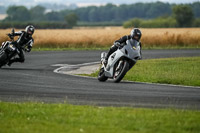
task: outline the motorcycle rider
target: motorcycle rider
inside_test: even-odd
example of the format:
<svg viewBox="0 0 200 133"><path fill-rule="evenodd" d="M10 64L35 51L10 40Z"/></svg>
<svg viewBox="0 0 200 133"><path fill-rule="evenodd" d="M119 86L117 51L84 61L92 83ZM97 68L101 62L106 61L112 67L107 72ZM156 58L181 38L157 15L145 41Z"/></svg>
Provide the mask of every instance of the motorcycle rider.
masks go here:
<svg viewBox="0 0 200 133"><path fill-rule="evenodd" d="M141 44L140 39L142 35L141 31L139 30L141 29L135 28L133 30L132 28L130 35L124 36L118 40L115 41L114 44L110 49L104 61L105 66L107 65L109 56L113 53L119 48L124 46L125 44L126 46L126 41L132 39L135 41L139 42L140 48L141 46ZM141 49L140 51L140 56L141 54ZM141 60L141 57L140 58Z"/></svg>
<svg viewBox="0 0 200 133"><path fill-rule="evenodd" d="M34 41L34 39L32 37L33 34L35 29L34 26L30 25L28 25L25 29L25 31L16 32L11 34L8 34L9 37L12 38L15 36L19 36L18 40L11 43L14 45L18 48L19 52L18 57L19 55L19 58L15 58L9 61L7 65L10 66L11 66L11 64L15 62L19 62L23 63L25 60L24 54L23 52L23 48L25 45L26 49L24 49L24 51L29 52L31 51Z"/></svg>

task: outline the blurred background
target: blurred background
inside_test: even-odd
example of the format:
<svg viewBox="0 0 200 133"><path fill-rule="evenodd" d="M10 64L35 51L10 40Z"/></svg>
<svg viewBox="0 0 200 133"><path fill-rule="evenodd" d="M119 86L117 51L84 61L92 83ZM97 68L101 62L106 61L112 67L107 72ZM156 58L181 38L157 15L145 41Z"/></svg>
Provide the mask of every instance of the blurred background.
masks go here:
<svg viewBox="0 0 200 133"><path fill-rule="evenodd" d="M12 27L19 28L24 28L28 24L33 24L39 29L63 29L75 27L106 26L122 26L126 28L132 27L149 28L163 28L186 27L200 27L200 0L159 0L161 1L153 0L131 0L127 1L121 0L72 0L74 1L66 0L8 0L0 0L0 28L3 29Z"/></svg>
<svg viewBox="0 0 200 133"><path fill-rule="evenodd" d="M9 0L0 0L0 43L10 39L5 35L10 32L12 28L18 29L23 29L30 24L35 26L36 30L35 34L33 36L35 40L34 49L49 48L54 48L58 49L69 48L108 48L112 45L114 41L125 35L128 35L133 27L141 28L143 34L141 40L143 44L143 48L149 49L156 48L200 48L200 27L200 15L200 0L159 0L161 1L153 0L131 0L127 1L121 0L75 0L71 1L67 0Z"/></svg>

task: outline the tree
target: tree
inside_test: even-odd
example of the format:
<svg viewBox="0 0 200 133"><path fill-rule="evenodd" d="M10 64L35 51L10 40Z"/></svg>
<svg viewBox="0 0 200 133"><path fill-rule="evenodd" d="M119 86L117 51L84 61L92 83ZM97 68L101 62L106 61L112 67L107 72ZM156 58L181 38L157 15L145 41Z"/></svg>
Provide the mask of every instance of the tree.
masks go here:
<svg viewBox="0 0 200 133"><path fill-rule="evenodd" d="M48 13L45 15L47 21L64 21L64 17L62 16L60 16L62 15L58 12L53 11Z"/></svg>
<svg viewBox="0 0 200 133"><path fill-rule="evenodd" d="M97 8L98 7L94 7L94 8L90 10L88 14L89 20L91 22L98 22L99 20L99 16Z"/></svg>
<svg viewBox="0 0 200 133"><path fill-rule="evenodd" d="M8 18L7 16L6 20L11 21L29 21L30 19L30 13L28 9L26 7L22 6L12 6L8 8L7 12Z"/></svg>
<svg viewBox="0 0 200 133"><path fill-rule="evenodd" d="M194 19L194 15L192 10L191 7L190 7L186 5L176 5L178 6L174 6L173 9L173 15L176 20L179 27L189 27L191 26Z"/></svg>
<svg viewBox="0 0 200 133"><path fill-rule="evenodd" d="M172 13L171 12L170 4L167 3L157 2L156 3L152 3L150 4L148 12L145 14L151 18L156 18L160 16L168 14L168 15Z"/></svg>
<svg viewBox="0 0 200 133"><path fill-rule="evenodd" d="M36 6L30 9L31 19L31 20L36 21L38 21L45 20L44 16L45 10L45 8L41 6L37 5L39 6Z"/></svg>
<svg viewBox="0 0 200 133"><path fill-rule="evenodd" d="M200 0L199 2L195 2L190 5L193 11L195 17L199 18L200 16L200 10L199 12L200 6Z"/></svg>
<svg viewBox="0 0 200 133"><path fill-rule="evenodd" d="M72 13L68 14L65 18L66 21L69 26L72 27L76 25L79 18L78 17L75 13Z"/></svg>

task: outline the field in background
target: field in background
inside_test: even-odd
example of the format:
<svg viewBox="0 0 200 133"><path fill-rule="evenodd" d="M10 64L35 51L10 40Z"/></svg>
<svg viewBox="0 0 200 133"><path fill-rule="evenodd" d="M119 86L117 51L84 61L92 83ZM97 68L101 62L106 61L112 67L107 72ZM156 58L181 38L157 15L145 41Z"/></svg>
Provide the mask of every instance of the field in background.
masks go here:
<svg viewBox="0 0 200 133"><path fill-rule="evenodd" d="M98 47L100 48L104 47L108 47L112 45L114 41L118 39L124 35L126 35L130 34L131 29L125 29L121 27L98 27L94 28L87 28L55 30L37 30L36 28L36 31L34 35L35 43L34 47L37 48L81 48L85 47L90 48ZM200 46L200 28L165 28L161 29L141 29L142 33L143 33L141 41L143 45L143 48L177 48L185 48L183 47L192 48L199 48ZM6 30L0 30L0 42L2 42L9 38L4 34L11 32L11 28Z"/></svg>

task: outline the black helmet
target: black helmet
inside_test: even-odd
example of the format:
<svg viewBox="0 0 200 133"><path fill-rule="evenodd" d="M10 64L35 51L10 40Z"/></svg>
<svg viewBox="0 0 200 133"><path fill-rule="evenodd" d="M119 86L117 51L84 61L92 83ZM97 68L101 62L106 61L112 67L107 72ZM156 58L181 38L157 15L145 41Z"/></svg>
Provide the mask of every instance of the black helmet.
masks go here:
<svg viewBox="0 0 200 133"><path fill-rule="evenodd" d="M137 36L139 37L135 40L139 41L142 35L141 31L137 28L135 28L131 30L131 38L135 38L133 37Z"/></svg>
<svg viewBox="0 0 200 133"><path fill-rule="evenodd" d="M35 29L34 26L30 25L28 25L25 30L25 32L29 34L29 35L33 35Z"/></svg>

